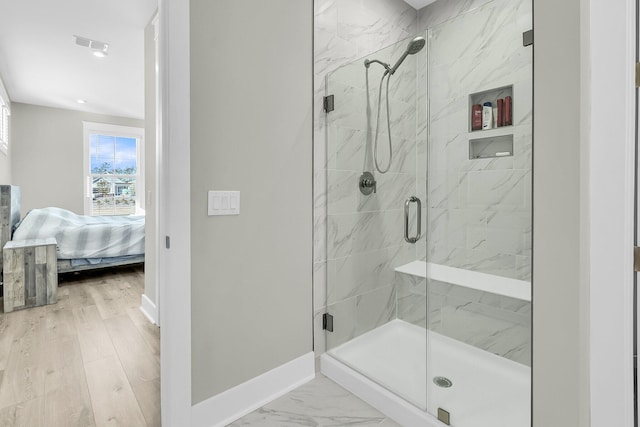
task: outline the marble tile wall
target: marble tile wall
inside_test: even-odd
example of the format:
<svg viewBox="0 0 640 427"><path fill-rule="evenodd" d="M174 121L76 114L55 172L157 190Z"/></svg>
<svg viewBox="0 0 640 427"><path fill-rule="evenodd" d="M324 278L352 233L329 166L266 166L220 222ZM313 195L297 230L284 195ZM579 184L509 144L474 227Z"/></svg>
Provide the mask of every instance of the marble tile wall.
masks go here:
<svg viewBox="0 0 640 427"><path fill-rule="evenodd" d="M429 135L429 229L428 258L430 262L530 281L531 246L532 47L522 47L522 32L531 28L531 0L475 0L445 1L441 0L419 11L419 29L429 29L429 60L428 105L430 118ZM513 157L469 160L468 139L482 137L482 132L469 133L469 94L510 85L513 86L514 126L508 129L514 139ZM419 137L419 145L425 140Z"/></svg>
<svg viewBox="0 0 640 427"><path fill-rule="evenodd" d="M362 58L329 73L326 83L326 92L335 96L335 110L327 115L328 144L327 185L327 311L334 316L335 331L327 336L328 347L332 348L388 322L396 317L396 297L393 272L395 267L415 259L416 255L415 246L405 242L403 237L404 201L416 192L416 58L412 56L406 59L389 80L390 133L393 147L391 164L385 175L376 171L372 154L375 149L377 137L378 164L384 170L389 161L388 151L389 131L386 119L386 81L381 80L385 69L377 63L365 68ZM404 52L407 42L403 41L366 56L392 65ZM363 171L372 171L377 181L377 191L365 196L359 190L358 181Z"/></svg>
<svg viewBox="0 0 640 427"><path fill-rule="evenodd" d="M531 280L531 221L532 67L531 48L522 47L521 32L531 28L531 0L473 0L447 1L441 0L419 11L418 28L429 31L428 80L419 75L418 82L426 82L428 89L417 93L428 95L424 102L418 102L418 108L428 108L429 115L417 113L417 118L430 117L429 125L418 122L417 133L418 167L428 164L428 230L427 259L431 262L524 280ZM436 281L425 284L425 279L403 274L396 274L397 314L399 318L518 362L530 365L531 339L531 303ZM514 134L514 156L488 159L469 159L469 138L479 138L478 133L469 134L469 94L513 84L514 126L508 130ZM419 158L428 151L428 162ZM417 177L424 176L427 172L419 171Z"/></svg>
<svg viewBox="0 0 640 427"><path fill-rule="evenodd" d="M424 278L396 272L397 317L403 320L458 340L492 353L529 366L531 365L531 303L517 299L476 290L443 282L431 280L428 287Z"/></svg>
<svg viewBox="0 0 640 427"><path fill-rule="evenodd" d="M389 88L392 120L391 131L394 147L394 157L390 171L384 175L375 173L378 184L377 192L370 196L362 196L358 189L358 178L364 170L373 171L372 145L374 141L379 84L383 68L374 64L366 71L363 61L366 55L387 62L395 62L407 44L392 45L416 34L418 12L401 0L315 0L314 56L315 60L314 177L314 305L315 349L317 357L326 350L325 334L322 328L322 314L327 310L334 316L335 332L329 335L329 348L396 318L396 298L393 267L416 258L415 248L403 241L402 212L404 200L416 192L415 132L416 128L416 57L409 57L391 80ZM379 151L381 163L387 164L385 108L380 113ZM336 109L326 116L322 108L322 98L328 91L335 95Z"/></svg>

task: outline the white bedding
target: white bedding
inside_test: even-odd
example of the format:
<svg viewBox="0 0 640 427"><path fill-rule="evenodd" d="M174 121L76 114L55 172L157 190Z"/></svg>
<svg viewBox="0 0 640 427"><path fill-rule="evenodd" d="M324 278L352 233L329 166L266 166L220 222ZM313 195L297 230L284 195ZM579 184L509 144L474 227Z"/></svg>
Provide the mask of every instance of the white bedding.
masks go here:
<svg viewBox="0 0 640 427"><path fill-rule="evenodd" d="M57 255L59 259L96 258L105 258L144 254L144 216L98 216L94 217L78 215L65 209L51 207L31 210L19 224L13 236L13 240L22 240L55 237L57 241Z"/></svg>

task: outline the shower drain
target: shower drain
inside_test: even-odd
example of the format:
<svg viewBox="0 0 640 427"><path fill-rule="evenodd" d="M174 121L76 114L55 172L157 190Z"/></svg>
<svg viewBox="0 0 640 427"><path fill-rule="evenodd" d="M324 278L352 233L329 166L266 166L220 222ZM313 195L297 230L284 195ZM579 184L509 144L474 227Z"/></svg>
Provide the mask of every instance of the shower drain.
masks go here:
<svg viewBox="0 0 640 427"><path fill-rule="evenodd" d="M435 384L440 387L444 388L448 388L452 386L453 385L452 381L447 378L438 376L437 376L433 378L434 385Z"/></svg>

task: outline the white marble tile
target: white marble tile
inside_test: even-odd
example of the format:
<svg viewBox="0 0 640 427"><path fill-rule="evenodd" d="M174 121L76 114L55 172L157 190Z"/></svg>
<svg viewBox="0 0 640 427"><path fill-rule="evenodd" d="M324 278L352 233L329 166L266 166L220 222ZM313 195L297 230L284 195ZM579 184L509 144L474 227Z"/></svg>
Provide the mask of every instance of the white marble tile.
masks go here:
<svg viewBox="0 0 640 427"><path fill-rule="evenodd" d="M327 306L327 264L326 260L321 262L317 262L313 264L313 290L314 310L317 310Z"/></svg>
<svg viewBox="0 0 640 427"><path fill-rule="evenodd" d="M314 247L313 251L314 255L314 262L319 262L327 260L327 223L326 206L314 209L314 230L313 234L314 242Z"/></svg>
<svg viewBox="0 0 640 427"><path fill-rule="evenodd" d="M409 245L392 247L328 261L328 291L327 300L329 305L339 301L369 292L375 289L393 284L395 276L395 268L413 260L414 255Z"/></svg>
<svg viewBox="0 0 640 427"><path fill-rule="evenodd" d="M357 317L356 334L360 335L384 324L397 317L396 304L396 293L395 284L386 287L380 288L357 297L356 302Z"/></svg>
<svg viewBox="0 0 640 427"><path fill-rule="evenodd" d="M358 211L359 176L359 172L336 170L330 170L328 173L328 196L327 207L329 215L344 214L350 214Z"/></svg>
<svg viewBox="0 0 640 427"><path fill-rule="evenodd" d="M337 36L337 34L317 27L314 32L314 67L315 75L323 79L326 75L340 66L358 58L358 53L357 46Z"/></svg>
<svg viewBox="0 0 640 427"><path fill-rule="evenodd" d="M516 268L515 272L516 272L515 278L522 280L531 281L531 255L527 256L516 256L515 260L516 262Z"/></svg>
<svg viewBox="0 0 640 427"><path fill-rule="evenodd" d="M510 211L526 208L526 203L525 180L526 172L520 170L490 171L471 171L465 174L461 184L466 190L466 196L463 202L470 207L484 207L499 210L506 210Z"/></svg>
<svg viewBox="0 0 640 427"><path fill-rule="evenodd" d="M418 28L423 29L430 28L446 21L473 10L493 0L461 0L457 1L445 0L439 0L423 8L418 11Z"/></svg>
<svg viewBox="0 0 640 427"><path fill-rule="evenodd" d="M398 0L369 0L365 2L344 1L339 3L338 10L338 35L343 39L355 42L362 53L374 52L405 38L414 33L416 28L417 12L405 3Z"/></svg>
<svg viewBox="0 0 640 427"><path fill-rule="evenodd" d="M398 318L413 324L426 328L427 326L427 288L426 279L402 273L396 273L397 301L397 314Z"/></svg>
<svg viewBox="0 0 640 427"><path fill-rule="evenodd" d="M513 85L513 100L514 104L513 115L513 122L516 127L522 126L529 131L529 136L530 134L532 125L533 93L533 83L530 77L522 81L516 81ZM523 68L524 73L530 76L532 75L532 69L531 65Z"/></svg>
<svg viewBox="0 0 640 427"><path fill-rule="evenodd" d="M392 210L394 211L371 212L340 215L329 215L328 220L327 252L330 259L344 257L352 254L401 245L404 241L402 232L403 210Z"/></svg>
<svg viewBox="0 0 640 427"><path fill-rule="evenodd" d="M485 248L489 252L518 255L516 254L522 254L525 248L523 247L524 241L521 230L498 229L489 227L486 230L486 244Z"/></svg>
<svg viewBox="0 0 640 427"><path fill-rule="evenodd" d="M357 336L356 332L357 316L356 307L357 309L356 301L357 297L353 297L348 299L338 302L327 307L327 312L333 316L334 322L334 331L330 333L325 333L326 345L326 349L329 350Z"/></svg>
<svg viewBox="0 0 640 427"><path fill-rule="evenodd" d="M337 30L337 24L338 20L337 15L337 4L339 0L314 0L314 29L321 29L327 32L336 34Z"/></svg>
<svg viewBox="0 0 640 427"><path fill-rule="evenodd" d="M385 419L382 423L380 423L378 427L402 427L402 426L394 421L389 419Z"/></svg>
<svg viewBox="0 0 640 427"><path fill-rule="evenodd" d="M330 349L388 322L397 317L395 285L390 285L329 305L327 310L334 317L334 332L326 334L327 348Z"/></svg>
<svg viewBox="0 0 640 427"><path fill-rule="evenodd" d="M530 365L530 359L527 351L530 347L530 325L524 325L505 317L505 313L495 308L463 299L447 299L441 310L442 322L440 332L446 335L482 349L518 362Z"/></svg>
<svg viewBox="0 0 640 427"><path fill-rule="evenodd" d="M289 426L373 426L393 426L397 425L388 419L381 413L355 396L322 375L318 373L315 379L292 391L229 425L235 427L246 426L264 427Z"/></svg>

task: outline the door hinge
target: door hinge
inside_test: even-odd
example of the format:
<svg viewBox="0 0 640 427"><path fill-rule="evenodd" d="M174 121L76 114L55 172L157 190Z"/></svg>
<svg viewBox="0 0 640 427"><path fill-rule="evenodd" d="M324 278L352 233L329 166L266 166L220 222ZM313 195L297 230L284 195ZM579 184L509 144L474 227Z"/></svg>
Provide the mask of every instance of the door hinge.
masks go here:
<svg viewBox="0 0 640 427"><path fill-rule="evenodd" d="M534 41L533 36L534 38L533 30L529 30L522 33L523 40L523 46L526 47L532 45Z"/></svg>
<svg viewBox="0 0 640 427"><path fill-rule="evenodd" d="M326 113L330 112L334 110L334 95L323 96L323 108Z"/></svg>
<svg viewBox="0 0 640 427"><path fill-rule="evenodd" d="M634 247L633 260L633 266L634 272L640 272L640 247L636 246Z"/></svg>
<svg viewBox="0 0 640 427"><path fill-rule="evenodd" d="M326 331L332 332L334 331L333 322L333 316L328 313L324 313L323 316L323 330L328 330Z"/></svg>
<svg viewBox="0 0 640 427"><path fill-rule="evenodd" d="M635 68L635 82L636 88L640 87L640 63L636 63Z"/></svg>

